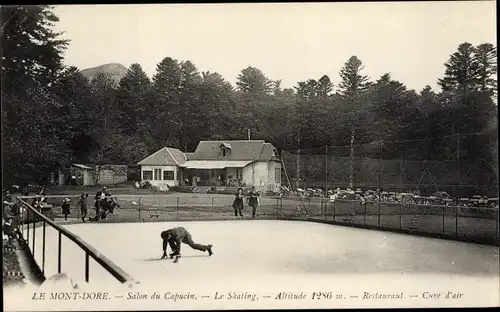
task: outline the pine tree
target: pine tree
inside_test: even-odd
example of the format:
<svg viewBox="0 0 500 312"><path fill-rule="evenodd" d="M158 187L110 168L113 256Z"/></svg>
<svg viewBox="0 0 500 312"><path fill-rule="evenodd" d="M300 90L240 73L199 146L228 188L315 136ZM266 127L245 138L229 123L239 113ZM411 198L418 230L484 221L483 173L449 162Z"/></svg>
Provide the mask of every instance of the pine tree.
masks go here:
<svg viewBox="0 0 500 312"><path fill-rule="evenodd" d="M480 44L475 50L474 60L477 64L478 68L478 80L479 90L484 91L497 91L497 81L496 77L497 71L497 49L492 44L486 43L484 44Z"/></svg>
<svg viewBox="0 0 500 312"><path fill-rule="evenodd" d="M330 95L333 90L333 86L334 86L330 79L328 75L323 75L318 81L318 96L323 97L327 97Z"/></svg>
<svg viewBox="0 0 500 312"><path fill-rule="evenodd" d="M52 12L50 6L0 6L0 19L2 23L1 33L2 93L2 130L3 178L6 183L12 182L22 176L35 179L48 176L47 172L54 166L65 163L69 159L69 154L65 152L66 142L59 141L59 135L56 128L51 125L51 112L59 107L57 99L51 91L50 87L63 68L62 61L62 53L69 42L59 39L59 35L51 28L59 20Z"/></svg>
<svg viewBox="0 0 500 312"><path fill-rule="evenodd" d="M249 66L241 71L241 72L237 78L237 85L240 91L244 93L252 93L269 94L272 90L272 82L269 78L264 75L262 71L256 68Z"/></svg>
<svg viewBox="0 0 500 312"><path fill-rule="evenodd" d="M340 72L341 81L338 86L339 88L340 94L346 98L353 99L360 96L361 93L367 90L370 85L369 78L361 73L364 68L364 66L360 60L356 56L352 56L344 65Z"/></svg>
<svg viewBox="0 0 500 312"><path fill-rule="evenodd" d="M445 65L446 69L444 77L438 80L438 83L444 92L455 91L464 94L469 91L477 90L477 83L479 72L479 64L474 60L475 47L471 44L466 42L459 45L457 52L453 53Z"/></svg>
<svg viewBox="0 0 500 312"><path fill-rule="evenodd" d="M349 184L352 189L354 186L354 145L356 138L356 130L361 129L360 124L367 112L361 107L362 103L361 99L364 93L369 89L370 85L367 77L361 73L364 67L361 61L356 56L352 56L344 65L340 72L341 80L339 87L340 94L344 100L344 107L347 109L346 120L350 129L350 143L351 147L350 156L351 160L350 173L350 180Z"/></svg>
<svg viewBox="0 0 500 312"><path fill-rule="evenodd" d="M151 116L151 82L147 75L139 64L132 64L125 75L121 80L117 92L117 99L118 117L120 122L123 126L126 134L132 135L138 132L141 132L141 137L146 137L149 132L149 129L152 123Z"/></svg>

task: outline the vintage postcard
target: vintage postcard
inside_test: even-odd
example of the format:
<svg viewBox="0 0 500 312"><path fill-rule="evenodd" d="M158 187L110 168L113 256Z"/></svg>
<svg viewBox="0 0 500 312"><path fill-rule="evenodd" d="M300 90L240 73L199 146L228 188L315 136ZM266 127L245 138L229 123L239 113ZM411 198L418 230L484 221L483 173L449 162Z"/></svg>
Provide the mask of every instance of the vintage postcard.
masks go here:
<svg viewBox="0 0 500 312"><path fill-rule="evenodd" d="M500 257L496 13L494 1L183 4L1 6L2 103L3 301L5 311L57 311L372 308L463 307L500 307Z"/></svg>

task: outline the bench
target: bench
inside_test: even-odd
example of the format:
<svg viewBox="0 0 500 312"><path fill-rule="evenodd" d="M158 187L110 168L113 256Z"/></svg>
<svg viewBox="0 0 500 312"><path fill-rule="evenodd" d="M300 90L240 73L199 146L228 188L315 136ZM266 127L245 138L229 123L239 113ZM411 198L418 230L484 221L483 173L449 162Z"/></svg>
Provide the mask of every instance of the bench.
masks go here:
<svg viewBox="0 0 500 312"><path fill-rule="evenodd" d="M148 210L150 218L152 219L154 218L158 219L159 215L158 209L157 211L155 208L149 208Z"/></svg>

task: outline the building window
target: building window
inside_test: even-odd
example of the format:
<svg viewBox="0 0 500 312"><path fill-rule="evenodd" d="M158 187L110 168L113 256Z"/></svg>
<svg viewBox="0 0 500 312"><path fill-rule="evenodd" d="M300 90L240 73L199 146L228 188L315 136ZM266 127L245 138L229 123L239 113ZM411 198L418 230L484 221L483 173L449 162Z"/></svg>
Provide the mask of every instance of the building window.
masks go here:
<svg viewBox="0 0 500 312"><path fill-rule="evenodd" d="M222 150L223 157L227 156L226 155L226 150L224 147Z"/></svg>
<svg viewBox="0 0 500 312"><path fill-rule="evenodd" d="M153 178L153 171L149 170L144 170L143 173L143 180L152 180Z"/></svg>
<svg viewBox="0 0 500 312"><path fill-rule="evenodd" d="M154 180L161 180L161 169L154 169Z"/></svg>
<svg viewBox="0 0 500 312"><path fill-rule="evenodd" d="M163 171L163 180L173 181L174 179L174 171Z"/></svg>
<svg viewBox="0 0 500 312"><path fill-rule="evenodd" d="M243 168L236 168L236 178L237 180L241 180L242 178L243 172Z"/></svg>
<svg viewBox="0 0 500 312"><path fill-rule="evenodd" d="M281 183L281 170L280 168L276 168L275 171L275 182L277 183Z"/></svg>

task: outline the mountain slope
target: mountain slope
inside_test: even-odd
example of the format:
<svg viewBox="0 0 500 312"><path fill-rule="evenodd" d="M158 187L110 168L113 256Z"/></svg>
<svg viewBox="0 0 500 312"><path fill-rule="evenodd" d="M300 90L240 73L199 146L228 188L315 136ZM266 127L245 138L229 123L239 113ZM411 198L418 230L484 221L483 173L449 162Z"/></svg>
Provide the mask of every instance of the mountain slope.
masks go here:
<svg viewBox="0 0 500 312"><path fill-rule="evenodd" d="M100 72L109 74L116 84L118 84L121 79L126 73L127 72L127 68L121 64L115 63L108 63L110 64L106 64L91 68L85 69L81 71L84 76L91 80L92 79L96 76L96 74Z"/></svg>

